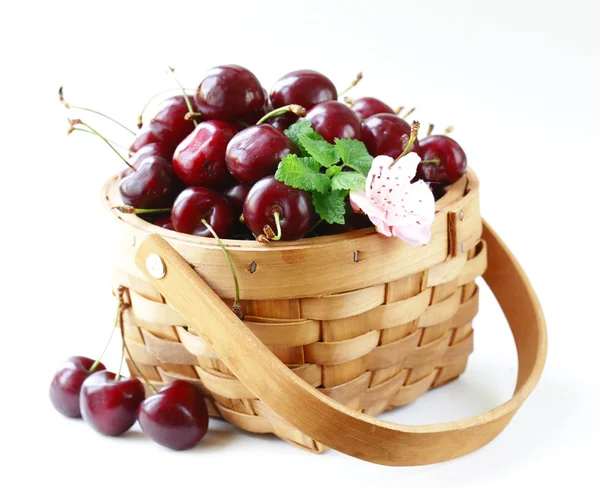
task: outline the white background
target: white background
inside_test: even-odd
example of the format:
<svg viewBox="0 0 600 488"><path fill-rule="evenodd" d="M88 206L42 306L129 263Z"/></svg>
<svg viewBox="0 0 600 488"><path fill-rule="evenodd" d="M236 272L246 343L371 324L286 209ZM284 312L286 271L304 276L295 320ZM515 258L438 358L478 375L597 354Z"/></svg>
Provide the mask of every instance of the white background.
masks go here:
<svg viewBox="0 0 600 488"><path fill-rule="evenodd" d="M599 274L598 243L591 231L598 223L600 78L599 8L596 1L338 1L146 2L3 2L0 11L1 92L0 109L0 161L2 312L0 419L2 455L1 486L211 486L505 486L562 481L578 486L598 486L597 464L599 380L597 357ZM549 359L539 387L498 440L476 453L449 463L421 468L391 468L372 465L332 452L319 456L308 454L274 438L251 436L216 420L203 444L188 452L174 454L152 443L135 430L121 439L103 438L79 421L66 420L52 409L46 393L55 366L70 354L97 356L111 328L115 304L110 292L110 228L99 204L101 182L121 167L119 161L101 143L84 134L65 135L67 111L57 103L56 90L62 83L71 102L97 107L132 125L141 106L159 88L173 86L164 66L174 65L185 85L195 86L210 66L235 62L253 70L268 88L280 76L294 69L311 68L327 73L341 89L362 69L366 77L351 95L377 95L393 105L416 106L415 118L443 126L451 124L482 184L482 211L520 258L544 306L549 328ZM476 323L476 346L467 372L459 381L385 417L405 423L429 423L460 418L484 411L508 399L515 381L516 357L504 319L488 290L482 287L481 311ZM115 342L105 363L117 369L119 345ZM97 123L126 144L127 134Z"/></svg>

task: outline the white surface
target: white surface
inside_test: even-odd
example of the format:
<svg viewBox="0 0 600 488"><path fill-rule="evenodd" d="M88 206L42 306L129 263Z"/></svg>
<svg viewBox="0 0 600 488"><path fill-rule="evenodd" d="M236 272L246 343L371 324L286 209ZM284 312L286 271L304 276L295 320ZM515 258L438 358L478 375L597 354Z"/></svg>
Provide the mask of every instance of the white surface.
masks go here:
<svg viewBox="0 0 600 488"><path fill-rule="evenodd" d="M594 485L598 438L598 313L599 246L589 229L598 222L598 166L599 62L598 3L590 1L412 2L371 1L233 2L209 2L101 2L4 2L0 8L0 37L3 61L0 122L2 138L1 204L3 208L1 254L3 275L1 362L2 486L168 486L384 486L505 486L571 480L575 486ZM204 443L188 453L167 452L134 431L123 439L103 439L80 422L66 420L52 410L46 391L55 366L72 353L94 357L102 348L115 310L110 288L109 230L99 204L99 188L106 177L120 168L120 163L101 143L83 134L65 135L67 113L55 99L61 83L70 101L99 108L134 125L138 109L157 88L173 85L163 71L167 63L176 67L185 85L194 86L205 70L215 65L235 62L253 70L267 87L288 71L305 67L323 71L343 88L360 69L366 76L352 96L375 95L391 103L419 107L414 116L424 123L452 124L482 182L482 211L518 255L538 292L548 320L550 344L547 366L540 385L503 435L481 451L450 463L420 468L390 468L370 465L333 452L316 457L273 438L247 435L215 420ZM516 356L502 315L486 288L476 324L476 347L466 374L458 381L386 417L405 423L434 422L464 417L494 407L509 397L516 373ZM105 362L116 369L119 348L116 342ZM126 140L116 129L110 135Z"/></svg>

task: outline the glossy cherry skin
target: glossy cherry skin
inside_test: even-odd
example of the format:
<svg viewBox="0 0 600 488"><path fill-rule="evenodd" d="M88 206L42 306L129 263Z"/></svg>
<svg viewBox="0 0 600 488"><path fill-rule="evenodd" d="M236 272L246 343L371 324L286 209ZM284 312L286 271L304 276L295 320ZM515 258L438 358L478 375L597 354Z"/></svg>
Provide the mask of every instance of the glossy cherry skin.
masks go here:
<svg viewBox="0 0 600 488"><path fill-rule="evenodd" d="M225 159L227 145L236 134L235 128L226 122L215 120L210 120L199 124L178 146L173 156L173 168L177 176L188 186L196 186L213 187L221 185L229 176Z"/></svg>
<svg viewBox="0 0 600 488"><path fill-rule="evenodd" d="M149 143L141 148L130 157L128 161L134 168L138 168L146 157L153 156L160 157L169 161L172 159L173 151L169 145L159 142L152 142L154 143ZM130 167L126 166L119 175L119 178L122 179L134 172Z"/></svg>
<svg viewBox="0 0 600 488"><path fill-rule="evenodd" d="M223 195L226 197L235 213L235 215L241 215L243 210L243 206L246 198L250 189L250 187L241 183L237 183L224 190Z"/></svg>
<svg viewBox="0 0 600 488"><path fill-rule="evenodd" d="M175 230L170 216L156 220L154 223L154 225L158 226L165 229L171 230Z"/></svg>
<svg viewBox="0 0 600 488"><path fill-rule="evenodd" d="M291 140L284 134L269 124L263 124L249 127L234 136L228 145L225 159L229 172L239 181L247 185L251 185L267 175L274 174L281 160L290 153L298 154L298 150Z"/></svg>
<svg viewBox="0 0 600 488"><path fill-rule="evenodd" d="M173 170L172 164L163 158L150 156L142 160L136 171L120 181L119 186L120 195L124 203L140 209L146 209L167 208L171 206L181 187L181 183L177 178Z"/></svg>
<svg viewBox="0 0 600 488"><path fill-rule="evenodd" d="M292 188L278 181L272 176L267 176L256 183L251 189L246 199L243 210L244 219L247 226L255 235L263 235L264 227L269 225L276 234L277 228L274 213L279 213L282 233L281 240L293 240L300 239L308 233L314 221L315 215L310 194L304 191Z"/></svg>
<svg viewBox="0 0 600 488"><path fill-rule="evenodd" d="M115 381L116 374L108 371L99 371L89 376L83 383L80 395L80 406L82 416L85 422L104 435L115 436L123 434L133 426L137 418L137 409L145 398L145 393L143 385L136 377L121 377L119 381Z"/></svg>
<svg viewBox="0 0 600 488"><path fill-rule="evenodd" d="M288 113L270 118L265 123L271 125L282 132L298 121L298 116L290 112Z"/></svg>
<svg viewBox="0 0 600 488"><path fill-rule="evenodd" d="M205 219L221 239L227 237L233 228L235 218L233 210L227 199L219 193L213 190L201 187L191 187L184 190L177 198L173 206L171 217L174 228L178 232L205 237L213 237L209 230L200 220Z"/></svg>
<svg viewBox="0 0 600 488"><path fill-rule="evenodd" d="M357 99L352 106L353 109L361 119L365 120L373 115L385 113L391 114L395 114L395 111L388 105L376 98L372 97L363 97Z"/></svg>
<svg viewBox="0 0 600 488"><path fill-rule="evenodd" d="M196 90L195 99L198 109L204 119L215 119L229 121L248 120L265 109L265 93L256 76L246 69L237 65L217 66L209 71Z"/></svg>
<svg viewBox="0 0 600 488"><path fill-rule="evenodd" d="M337 100L337 91L333 83L326 77L320 73L310 70L299 70L287 74L278 80L273 87L270 94L270 98L273 108L277 108L291 104L297 104L309 110L318 104L325 102Z"/></svg>
<svg viewBox="0 0 600 488"><path fill-rule="evenodd" d="M420 163L417 170L417 178L434 183L439 183L445 185L452 184L462 177L467 172L467 160L466 155L460 145L450 137L443 135L432 135L422 139L420 145L420 155L423 160L428 160L439 159L440 163Z"/></svg>
<svg viewBox="0 0 600 488"><path fill-rule="evenodd" d="M194 130L194 125L193 121L184 119L189 110L183 94L165 99L158 107L157 111L153 118L146 124L138 134L129 151L135 153L144 146L150 143L160 142L169 147L172 152L183 139ZM190 102L194 111L198 111L191 96L189 96Z"/></svg>
<svg viewBox="0 0 600 488"><path fill-rule="evenodd" d="M49 391L50 399L55 409L63 415L72 418L80 418L81 414L79 401L81 386L85 379L90 375L89 370L95 361L87 357L73 356L64 361L57 370L52 380ZM95 369L95 371L105 370L105 366L100 362Z"/></svg>
<svg viewBox="0 0 600 488"><path fill-rule="evenodd" d="M373 156L386 155L396 159L402 153L408 141L412 127L403 119L395 115L389 114L375 114L363 122L363 141L369 153ZM412 151L418 152L419 148L418 141L415 141Z"/></svg>
<svg viewBox="0 0 600 488"><path fill-rule="evenodd" d="M185 450L193 447L206 435L209 420L207 408L202 394L192 385L182 380L177 380L164 387L156 394L149 397L138 407L138 420L143 432L160 445L176 450Z"/></svg>
<svg viewBox="0 0 600 488"><path fill-rule="evenodd" d="M340 138L361 139L362 135L361 121L355 112L345 104L335 101L329 101L316 106L307 113L306 119L310 121L313 129L326 139L329 143L334 143L335 138Z"/></svg>

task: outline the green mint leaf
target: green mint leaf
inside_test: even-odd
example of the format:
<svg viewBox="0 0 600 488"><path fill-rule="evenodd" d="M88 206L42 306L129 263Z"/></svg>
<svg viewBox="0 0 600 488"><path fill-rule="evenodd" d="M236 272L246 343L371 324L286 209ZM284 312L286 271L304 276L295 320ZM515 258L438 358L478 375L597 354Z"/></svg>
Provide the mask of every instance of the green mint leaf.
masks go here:
<svg viewBox="0 0 600 488"><path fill-rule="evenodd" d="M335 143L343 163L353 169L366 176L370 170L373 158L368 152L365 146L361 141L350 139L339 139L335 138Z"/></svg>
<svg viewBox="0 0 600 488"><path fill-rule="evenodd" d="M318 133L314 132L303 132L298 135L298 139L305 150L316 160L323 166L327 168L339 162L340 156L336 147L325 140Z"/></svg>
<svg viewBox="0 0 600 488"><path fill-rule="evenodd" d="M338 173L342 171L342 167L337 165L335 166L328 167L325 173L327 176L332 177L338 174Z"/></svg>
<svg viewBox="0 0 600 488"><path fill-rule="evenodd" d="M364 190L366 185L366 178L363 174L355 172L341 172L333 177L331 186L332 190Z"/></svg>
<svg viewBox="0 0 600 488"><path fill-rule="evenodd" d="M330 193L313 193L313 204L318 214L326 221L331 224L336 223L341 224L345 224L345 199L347 192L345 191L334 191Z"/></svg>
<svg viewBox="0 0 600 488"><path fill-rule="evenodd" d="M315 133L309 121L305 119L300 119L283 132L293 141L300 151L302 156L307 157L311 155L308 152L303 146L300 141L300 135L304 134L308 134Z"/></svg>
<svg viewBox="0 0 600 488"><path fill-rule="evenodd" d="M320 166L318 162L312 158L300 158L294 154L290 154L282 159L275 174L275 179L291 187L308 191L314 191L324 193L328 191L331 185L331 179L323 173L319 173Z"/></svg>

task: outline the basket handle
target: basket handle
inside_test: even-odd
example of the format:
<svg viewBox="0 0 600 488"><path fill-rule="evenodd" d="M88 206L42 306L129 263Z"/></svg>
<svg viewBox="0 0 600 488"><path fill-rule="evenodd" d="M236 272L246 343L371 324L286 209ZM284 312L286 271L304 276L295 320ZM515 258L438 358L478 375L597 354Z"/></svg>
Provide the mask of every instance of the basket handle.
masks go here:
<svg viewBox="0 0 600 488"><path fill-rule="evenodd" d="M208 343L223 362L256 397L287 422L324 445L354 457L375 463L398 466L422 465L445 461L465 455L487 444L501 432L538 382L545 362L547 346L546 327L539 302L525 274L512 254L494 231L485 222L483 237L487 243L490 259L484 278L499 302L509 323L517 347L519 368L514 396L507 402L483 414L462 420L432 425L414 426L391 423L360 413L334 401L306 383L271 353L175 250L159 235L151 235L142 242L136 256L136 264L158 290L186 321L189 326Z"/></svg>

